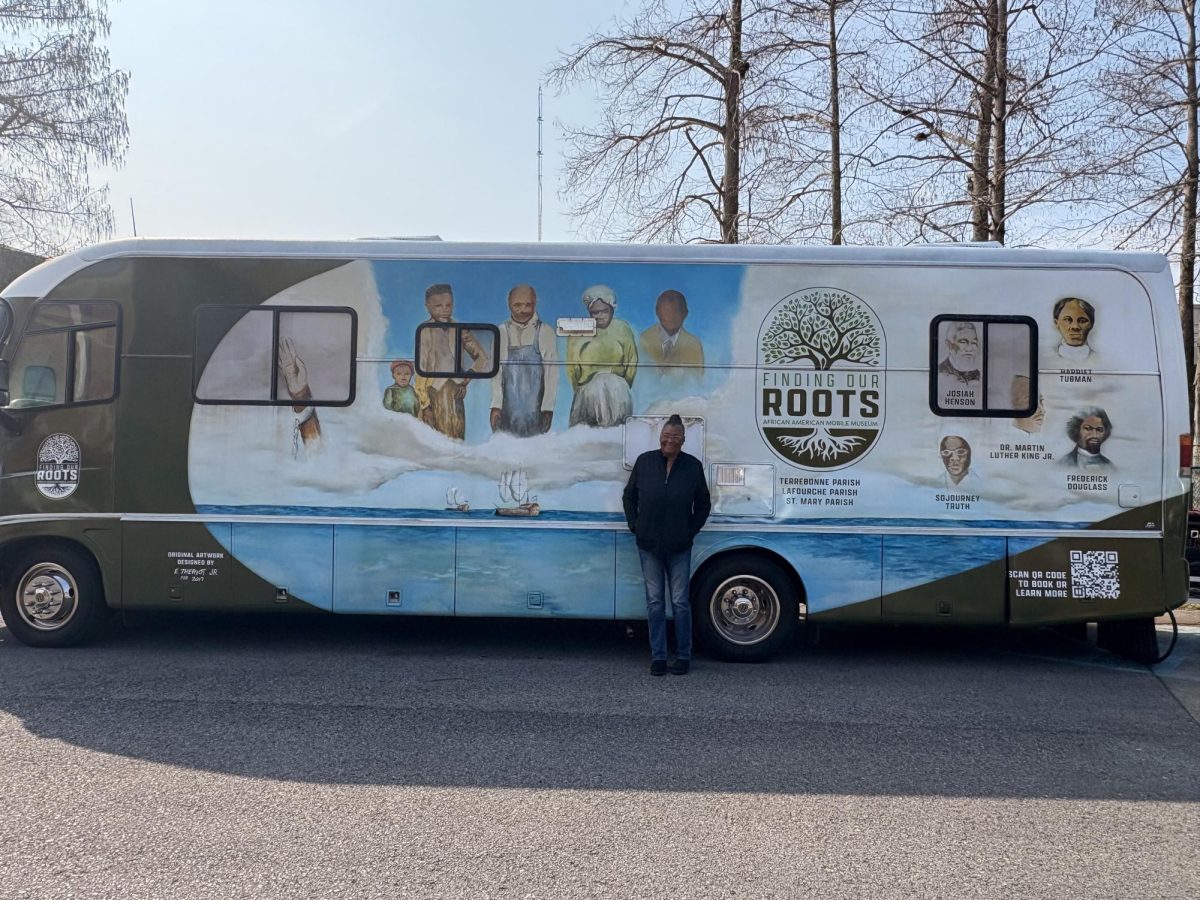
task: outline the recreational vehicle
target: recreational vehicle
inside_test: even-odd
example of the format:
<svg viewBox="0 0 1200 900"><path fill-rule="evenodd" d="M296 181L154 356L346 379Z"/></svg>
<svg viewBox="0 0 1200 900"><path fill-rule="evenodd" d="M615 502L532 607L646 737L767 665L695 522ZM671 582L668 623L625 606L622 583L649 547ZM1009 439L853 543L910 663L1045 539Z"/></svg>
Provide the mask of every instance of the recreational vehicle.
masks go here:
<svg viewBox="0 0 1200 900"><path fill-rule="evenodd" d="M1023 625L1099 622L1113 647L1142 659L1153 653L1153 618L1188 598L1185 550L1191 456L1183 345L1168 262L1161 255L944 246L895 249L773 247L127 240L93 246L43 264L9 284L0 303L0 611L13 637L36 646L72 645L92 636L111 609L318 609L347 615L643 618L643 578L620 498L631 467L672 413L684 417L687 451L702 460L714 503L694 546L691 594L699 637L713 654L732 660L763 660L790 640L801 622Z"/></svg>

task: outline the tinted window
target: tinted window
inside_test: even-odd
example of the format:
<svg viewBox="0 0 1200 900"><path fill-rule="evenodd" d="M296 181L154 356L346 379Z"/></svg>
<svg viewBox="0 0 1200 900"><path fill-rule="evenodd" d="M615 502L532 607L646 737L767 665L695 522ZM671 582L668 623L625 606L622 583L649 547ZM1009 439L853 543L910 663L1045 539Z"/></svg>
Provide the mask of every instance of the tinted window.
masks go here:
<svg viewBox="0 0 1200 900"><path fill-rule="evenodd" d="M76 330L72 332L74 345L73 399L78 402L109 399L115 394L117 347L117 328L111 326Z"/></svg>
<svg viewBox="0 0 1200 900"><path fill-rule="evenodd" d="M349 308L308 308L206 306L197 310L195 322L194 389L196 401L209 403L288 405L346 405L353 401L355 382L356 316Z"/></svg>
<svg viewBox="0 0 1200 900"><path fill-rule="evenodd" d="M416 337L416 370L418 375L426 377L491 378L496 374L498 367L498 330L494 325L471 323L438 323L426 322L418 326Z"/></svg>
<svg viewBox="0 0 1200 900"><path fill-rule="evenodd" d="M931 324L930 373L930 405L934 412L943 416L974 416L1017 417L1030 415L1037 406L1036 323L1028 317L976 317L947 315L936 317Z"/></svg>
<svg viewBox="0 0 1200 900"><path fill-rule="evenodd" d="M35 307L26 330L15 350L10 367L10 406L17 408L104 401L116 396L119 343L118 308L114 303L98 301L85 303L45 302Z"/></svg>
<svg viewBox="0 0 1200 900"><path fill-rule="evenodd" d="M43 330L93 325L116 324L117 309L114 304L106 302L79 303L75 302L47 301L36 306L26 331L30 332Z"/></svg>
<svg viewBox="0 0 1200 900"><path fill-rule="evenodd" d="M66 402L65 389L67 382L65 375L67 369L69 334L65 331L26 335L21 344L11 367L10 382L10 407L26 407L62 404Z"/></svg>

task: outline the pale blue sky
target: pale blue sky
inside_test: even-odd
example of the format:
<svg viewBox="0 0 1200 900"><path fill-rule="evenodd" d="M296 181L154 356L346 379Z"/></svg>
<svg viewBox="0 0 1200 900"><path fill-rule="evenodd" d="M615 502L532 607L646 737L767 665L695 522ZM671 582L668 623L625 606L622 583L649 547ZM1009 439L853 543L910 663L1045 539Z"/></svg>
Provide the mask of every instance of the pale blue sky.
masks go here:
<svg viewBox="0 0 1200 900"><path fill-rule="evenodd" d="M128 198L133 198L141 236L319 238L438 234L448 240L535 241L537 221L537 87L546 67L589 33L641 5L633 0L440 0L339 0L114 0L109 44L113 64L132 73L127 108L131 145L123 168L96 174L109 184L118 238L132 235ZM544 113L544 240L572 240L574 227L557 195L562 146L555 120L586 121L595 114L590 90L582 89L563 99L546 90Z"/></svg>

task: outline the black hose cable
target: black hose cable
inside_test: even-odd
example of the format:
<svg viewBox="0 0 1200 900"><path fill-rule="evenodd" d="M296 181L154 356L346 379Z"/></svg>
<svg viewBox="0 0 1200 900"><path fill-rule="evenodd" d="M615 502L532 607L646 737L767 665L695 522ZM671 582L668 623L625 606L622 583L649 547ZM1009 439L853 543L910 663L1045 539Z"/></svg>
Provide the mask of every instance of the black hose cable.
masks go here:
<svg viewBox="0 0 1200 900"><path fill-rule="evenodd" d="M1151 665L1159 664L1169 657L1175 648L1179 632L1178 623L1173 610L1166 610L1171 621L1173 630L1171 640L1165 652L1152 661Z"/></svg>

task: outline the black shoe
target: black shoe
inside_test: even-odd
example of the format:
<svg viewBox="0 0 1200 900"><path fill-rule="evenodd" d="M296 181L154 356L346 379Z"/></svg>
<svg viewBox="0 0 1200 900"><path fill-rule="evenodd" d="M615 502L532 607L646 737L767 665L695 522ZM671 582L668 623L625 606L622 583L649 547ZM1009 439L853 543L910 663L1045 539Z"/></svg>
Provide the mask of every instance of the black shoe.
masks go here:
<svg viewBox="0 0 1200 900"><path fill-rule="evenodd" d="M690 661L686 659L676 659L670 666L669 671L675 675L684 675L688 674L690 667Z"/></svg>
<svg viewBox="0 0 1200 900"><path fill-rule="evenodd" d="M667 664L666 660L655 659L650 663L650 674L653 676L662 676L666 674L667 670Z"/></svg>

